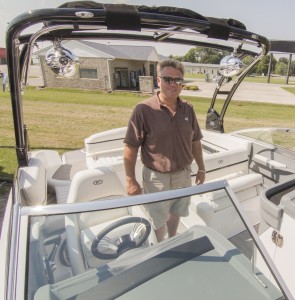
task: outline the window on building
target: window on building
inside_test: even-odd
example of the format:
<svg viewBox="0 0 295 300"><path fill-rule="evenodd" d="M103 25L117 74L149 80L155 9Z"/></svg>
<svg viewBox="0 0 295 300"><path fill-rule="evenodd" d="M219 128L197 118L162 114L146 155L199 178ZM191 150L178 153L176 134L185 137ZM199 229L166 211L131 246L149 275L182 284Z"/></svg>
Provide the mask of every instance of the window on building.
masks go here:
<svg viewBox="0 0 295 300"><path fill-rule="evenodd" d="M98 78L97 69L80 69L80 78L89 78L96 79Z"/></svg>

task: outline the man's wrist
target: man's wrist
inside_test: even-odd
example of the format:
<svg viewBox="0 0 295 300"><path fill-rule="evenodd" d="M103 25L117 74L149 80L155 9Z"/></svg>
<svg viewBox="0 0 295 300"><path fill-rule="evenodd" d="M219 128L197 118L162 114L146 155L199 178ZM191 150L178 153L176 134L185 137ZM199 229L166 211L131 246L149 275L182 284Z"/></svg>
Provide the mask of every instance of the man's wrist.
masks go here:
<svg viewBox="0 0 295 300"><path fill-rule="evenodd" d="M206 170L204 169L198 169L198 172L202 173L206 173Z"/></svg>

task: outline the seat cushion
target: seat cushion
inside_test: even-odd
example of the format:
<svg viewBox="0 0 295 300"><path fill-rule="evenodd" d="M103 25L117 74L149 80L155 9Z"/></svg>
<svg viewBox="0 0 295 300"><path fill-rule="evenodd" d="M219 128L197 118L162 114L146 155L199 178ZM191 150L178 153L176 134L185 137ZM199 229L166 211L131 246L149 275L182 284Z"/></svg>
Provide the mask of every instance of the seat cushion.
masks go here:
<svg viewBox="0 0 295 300"><path fill-rule="evenodd" d="M46 174L46 170L44 165L41 160L35 158L31 158L27 167L20 168L20 188L24 195L28 204L31 205L45 205L47 201L47 191Z"/></svg>
<svg viewBox="0 0 295 300"><path fill-rule="evenodd" d="M243 176L242 176L228 180L229 185L236 195L239 202L241 203L250 199L256 197L260 194L261 189L262 182L263 184L263 179L261 174L248 174ZM231 206L231 202L229 199L225 190L216 191L204 194L203 197L207 202L209 202L214 210L215 211L221 210Z"/></svg>

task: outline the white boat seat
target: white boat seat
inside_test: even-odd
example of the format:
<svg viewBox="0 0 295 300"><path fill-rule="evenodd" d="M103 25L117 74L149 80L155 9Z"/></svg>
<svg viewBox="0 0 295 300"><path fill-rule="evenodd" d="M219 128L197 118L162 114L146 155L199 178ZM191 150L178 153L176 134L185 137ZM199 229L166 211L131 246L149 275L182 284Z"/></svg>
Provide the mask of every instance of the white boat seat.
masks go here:
<svg viewBox="0 0 295 300"><path fill-rule="evenodd" d="M66 180L58 179L54 178L54 175L61 166L62 168L63 164L61 158L58 152L53 150L40 150L32 152L32 157L37 158L41 160L46 170L47 182L48 187L48 191L54 194L56 198L57 203L65 203L67 198L71 182L70 180Z"/></svg>
<svg viewBox="0 0 295 300"><path fill-rule="evenodd" d="M34 158L30 158L28 164L28 166L20 168L19 172L19 182L20 190L24 197L28 205L33 205L31 206L40 205L46 205L47 201L47 193L46 174L46 170L44 165L40 159Z"/></svg>
<svg viewBox="0 0 295 300"><path fill-rule="evenodd" d="M106 131L97 133L90 136L84 140L86 154L91 154L109 151L113 149L117 149L121 148L122 149L124 147L123 142L127 128L128 127L124 127L120 128L113 129Z"/></svg>
<svg viewBox="0 0 295 300"><path fill-rule="evenodd" d="M236 195L240 203L241 203L260 194L262 189L260 188L263 183L262 175L258 174L248 174L243 176L231 179L228 181L229 185ZM217 190L219 191L210 192L205 194L204 197L209 200L215 212L226 208L232 205L232 204L224 190Z"/></svg>
<svg viewBox="0 0 295 300"><path fill-rule="evenodd" d="M216 133L211 131L203 130L203 136L202 143L204 151L203 155L206 168L207 172L206 177L206 181L219 179L220 177L231 174L236 172L240 172L248 173L249 157L251 153L252 146L252 142L241 139L235 136L223 133L219 138L216 138ZM197 169L196 164L192 164L193 170L195 173Z"/></svg>
<svg viewBox="0 0 295 300"><path fill-rule="evenodd" d="M98 199L120 197L126 195L126 191L122 184L117 175L111 167L103 167L96 169L89 169L80 171L75 174L71 185L67 201L67 203L84 202L96 200Z"/></svg>
<svg viewBox="0 0 295 300"><path fill-rule="evenodd" d="M124 162L123 153L123 149L120 149L120 151L117 151L122 155L116 155L119 153L109 153L109 155L107 156L99 156L101 155L100 153L88 154L86 156L86 164L88 169L92 169L101 167L106 166L113 166L117 164L123 164Z"/></svg>
<svg viewBox="0 0 295 300"><path fill-rule="evenodd" d="M197 197L192 197L191 207L197 214L204 221L206 225L211 227L222 233L225 237L230 237L244 230L244 226L237 214L232 204L224 190L220 190L208 193ZM259 200L260 194L263 189L263 177L259 174L249 174L228 180L229 185L234 192L238 200L242 205L242 206L247 213L253 225L258 224L260 219L259 210ZM221 223L221 220L228 220L228 223Z"/></svg>
<svg viewBox="0 0 295 300"><path fill-rule="evenodd" d="M295 219L295 191L291 191L283 196L280 201L279 205L276 204L270 201L265 195L261 195L260 202L261 200L261 217L264 222L269 226L274 229L279 231L281 226L283 214L285 214L294 219ZM261 230L261 233L265 228L264 226Z"/></svg>
<svg viewBox="0 0 295 300"><path fill-rule="evenodd" d="M76 275L85 272L86 269L99 266L103 262L93 256L89 248L94 237L104 228L110 223L127 216L132 216L135 208L130 209L126 207L106 211L88 212L83 213L66 215L65 219L67 239L67 245L73 274ZM67 203L72 203L83 202L106 199L110 201L115 198L126 196L126 191L117 175L111 167L103 167L98 169L91 169L80 171L74 176L67 201ZM143 209L136 207L136 215L145 216Z"/></svg>
<svg viewBox="0 0 295 300"><path fill-rule="evenodd" d="M118 128L94 134L90 136L84 140L85 145L86 159L86 164L89 169L96 168L103 166L109 166L123 160L123 152L124 146L123 141L126 131L126 127Z"/></svg>
<svg viewBox="0 0 295 300"><path fill-rule="evenodd" d="M239 149L221 150L220 152L212 153L208 153L204 152L204 161L206 168L207 172L206 177L207 180L215 180L222 176L229 175L236 172L244 172L244 173L248 172L248 165L249 159L248 150L245 148L237 148ZM193 163L193 171L197 172L197 166Z"/></svg>
<svg viewBox="0 0 295 300"><path fill-rule="evenodd" d="M121 184L126 188L125 172L124 161L124 146L123 141L126 131L126 127L114 129L99 133L94 134L87 138L85 140L86 164L88 169L95 169L103 167L110 167L115 170L116 173L121 181ZM138 182L141 183L142 181L142 163L140 157L140 152L138 155L136 166L136 177L138 178Z"/></svg>

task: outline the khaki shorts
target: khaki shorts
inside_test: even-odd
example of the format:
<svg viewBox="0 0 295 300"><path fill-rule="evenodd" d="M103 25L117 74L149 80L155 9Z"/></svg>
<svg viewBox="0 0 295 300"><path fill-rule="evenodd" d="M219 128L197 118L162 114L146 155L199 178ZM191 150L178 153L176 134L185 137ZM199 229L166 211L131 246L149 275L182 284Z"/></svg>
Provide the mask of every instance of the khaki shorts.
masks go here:
<svg viewBox="0 0 295 300"><path fill-rule="evenodd" d="M155 171L143 166L143 172L142 170L143 180L143 187L144 193L150 193L171 190L181 188L188 187L192 185L191 178L191 172L190 168L183 169L183 170L171 173L162 173ZM184 197L171 200L156 203L148 204L144 205L144 206L151 218L154 229L158 229L164 226L169 217L170 212L171 213L178 216L188 216L188 208L190 204L190 197Z"/></svg>

